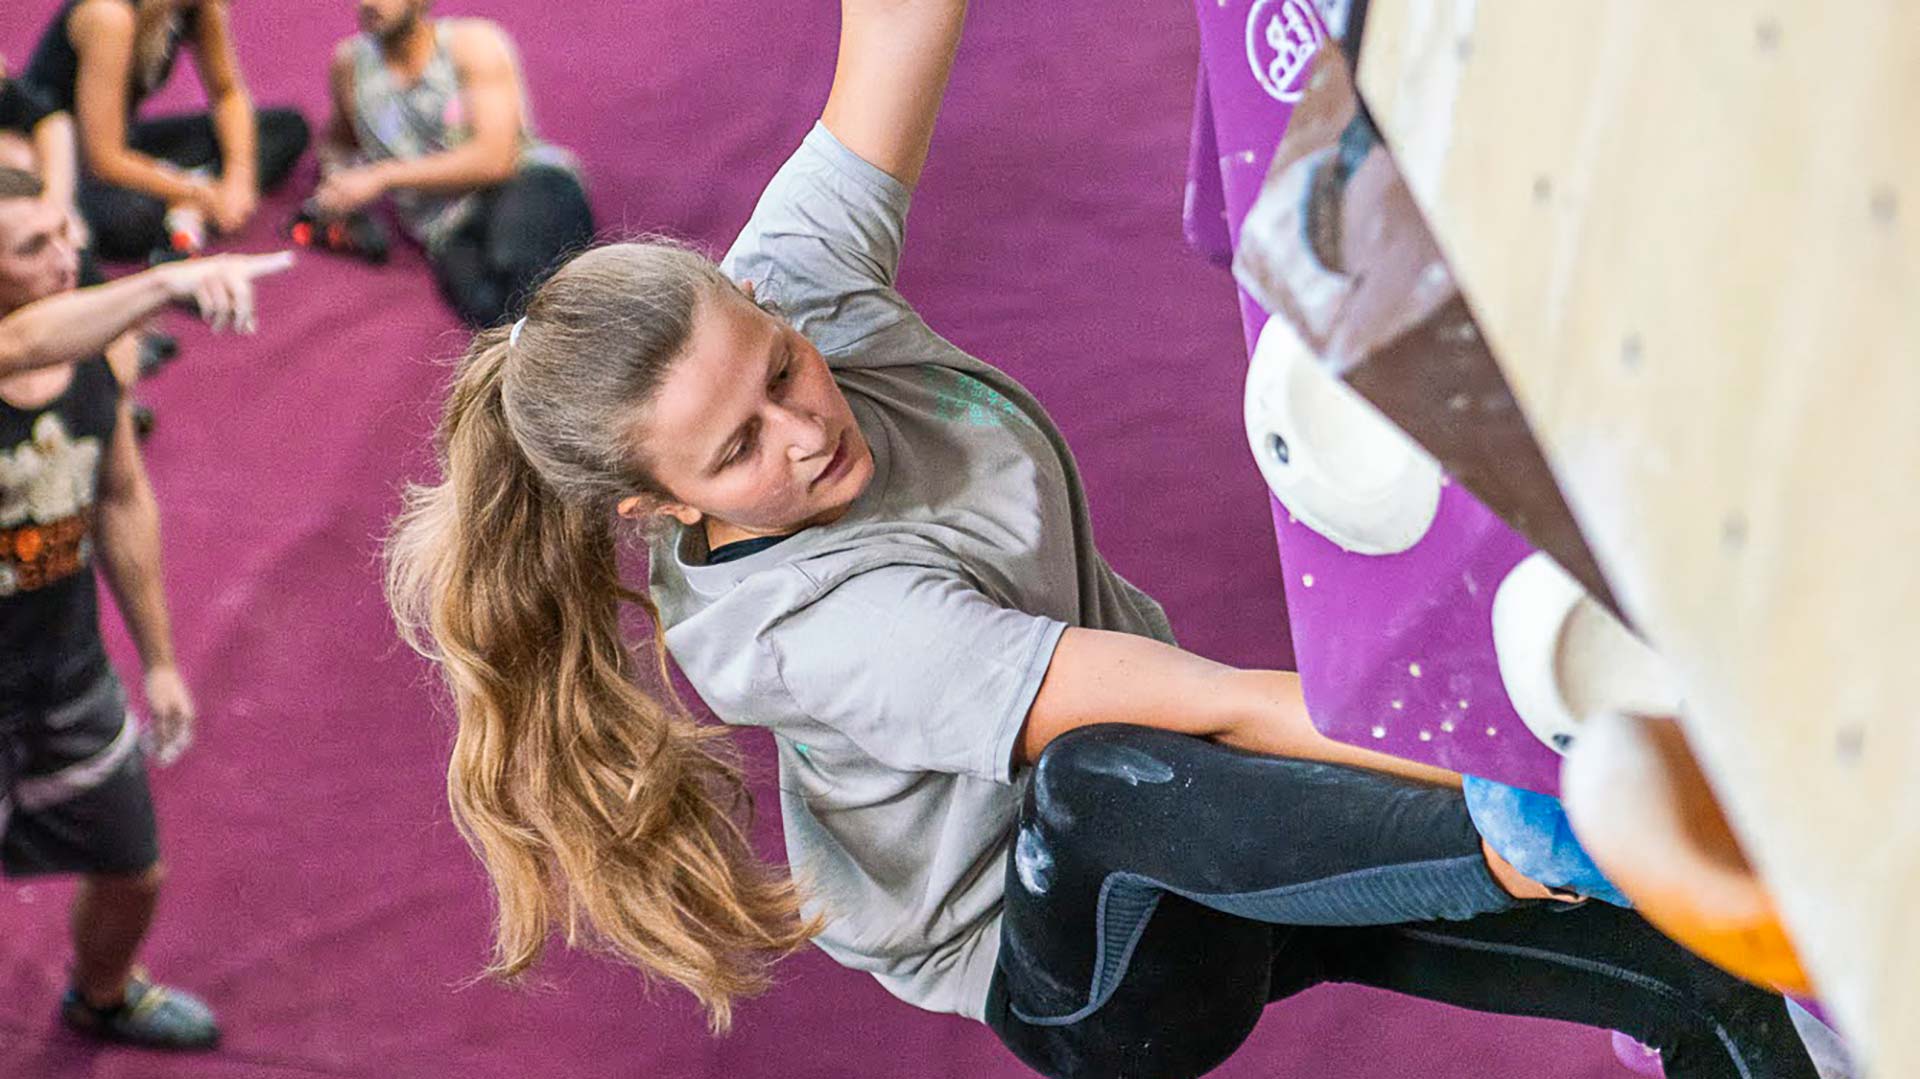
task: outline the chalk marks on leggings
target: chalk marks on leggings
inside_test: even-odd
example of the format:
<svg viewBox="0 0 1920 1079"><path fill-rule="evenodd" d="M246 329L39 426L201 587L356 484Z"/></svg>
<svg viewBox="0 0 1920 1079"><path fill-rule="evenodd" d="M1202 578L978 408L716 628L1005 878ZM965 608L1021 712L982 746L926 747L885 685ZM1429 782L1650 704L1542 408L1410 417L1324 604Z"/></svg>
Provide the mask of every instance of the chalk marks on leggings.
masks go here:
<svg viewBox="0 0 1920 1079"><path fill-rule="evenodd" d="M1132 786L1168 783L1174 778L1174 771L1170 766L1145 752L1131 747L1103 745L1088 745L1081 748L1076 765L1082 771L1123 780Z"/></svg>
<svg viewBox="0 0 1920 1079"><path fill-rule="evenodd" d="M1074 747L1070 766L1075 772L1121 780L1130 786L1166 784L1174 779L1174 768L1149 753L1133 747L1083 741ZM1054 865L1053 857L1039 831L1031 824L1021 828L1014 847L1014 867L1020 881L1029 894L1044 895L1050 887ZM1071 811L1054 797L1054 779L1046 773L1068 764L1042 757L1042 774L1035 784L1034 795L1041 819L1058 828L1069 828L1073 822Z"/></svg>
<svg viewBox="0 0 1920 1079"><path fill-rule="evenodd" d="M1038 831L1030 825L1021 829L1015 845L1015 868L1022 885L1031 894L1044 896L1050 887L1053 868L1053 859Z"/></svg>

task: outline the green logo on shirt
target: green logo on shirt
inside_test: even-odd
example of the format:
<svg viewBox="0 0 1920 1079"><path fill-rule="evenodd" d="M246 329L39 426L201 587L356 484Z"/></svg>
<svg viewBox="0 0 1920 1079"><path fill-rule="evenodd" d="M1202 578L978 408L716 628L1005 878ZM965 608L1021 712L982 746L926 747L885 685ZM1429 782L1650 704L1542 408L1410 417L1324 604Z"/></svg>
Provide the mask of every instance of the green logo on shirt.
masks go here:
<svg viewBox="0 0 1920 1079"><path fill-rule="evenodd" d="M974 427L997 427L1005 425L1006 417L1022 418L1022 414L1016 405L985 382L950 369L929 367L925 369L927 387L939 401L934 413L941 419L962 422Z"/></svg>

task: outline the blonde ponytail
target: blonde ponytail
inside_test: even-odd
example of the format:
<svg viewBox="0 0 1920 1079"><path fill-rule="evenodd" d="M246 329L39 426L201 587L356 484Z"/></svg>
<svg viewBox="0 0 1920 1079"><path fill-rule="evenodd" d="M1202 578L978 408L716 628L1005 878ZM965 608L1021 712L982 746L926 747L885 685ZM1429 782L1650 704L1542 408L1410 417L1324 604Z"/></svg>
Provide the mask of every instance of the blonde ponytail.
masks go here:
<svg viewBox="0 0 1920 1079"><path fill-rule="evenodd" d="M770 962L802 945L818 928L802 919L793 881L759 863L738 820L746 798L736 754L723 728L696 723L671 693L654 604L620 581L611 502L647 482L619 447L623 418L608 409L644 400L685 340L703 287L725 282L705 259L675 246L644 244L587 252L536 293L522 339L510 347L505 328L482 332L460 365L439 430L441 483L412 488L388 543L387 592L403 636L444 671L459 719L447 783L454 818L490 875L499 906L490 974L510 979L535 964L555 926L569 945L595 948L691 990L718 1031L730 1025L733 1000L765 989ZM655 622L653 689L643 689L619 621L622 601L637 603ZM538 402L528 416L508 407L509 400ZM635 315L644 315L648 330L636 340Z"/></svg>

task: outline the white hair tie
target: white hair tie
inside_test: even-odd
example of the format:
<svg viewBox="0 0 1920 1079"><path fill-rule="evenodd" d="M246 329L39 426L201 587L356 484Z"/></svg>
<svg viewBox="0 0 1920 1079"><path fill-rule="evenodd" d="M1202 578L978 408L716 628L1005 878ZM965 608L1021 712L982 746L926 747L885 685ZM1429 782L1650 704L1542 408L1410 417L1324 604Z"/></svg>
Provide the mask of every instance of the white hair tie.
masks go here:
<svg viewBox="0 0 1920 1079"><path fill-rule="evenodd" d="M509 339L509 348L517 346L522 330L526 323L526 318L523 316L516 321L511 327Z"/></svg>

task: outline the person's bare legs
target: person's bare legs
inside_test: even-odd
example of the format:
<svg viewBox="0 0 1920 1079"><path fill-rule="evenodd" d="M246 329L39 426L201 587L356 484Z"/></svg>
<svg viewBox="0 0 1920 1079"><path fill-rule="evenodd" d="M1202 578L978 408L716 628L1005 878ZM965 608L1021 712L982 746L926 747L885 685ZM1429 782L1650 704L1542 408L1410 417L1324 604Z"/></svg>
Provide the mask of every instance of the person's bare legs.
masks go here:
<svg viewBox="0 0 1920 1079"><path fill-rule="evenodd" d="M154 984L134 961L153 918L165 873L161 863L144 871L130 874L91 874L82 878L71 911L71 933L75 954L71 986L61 1007L62 1018L72 1029L96 1038L150 1047L177 1049L210 1049L219 1042L219 1029L213 1014L204 1002L182 990Z"/></svg>
<svg viewBox="0 0 1920 1079"><path fill-rule="evenodd" d="M151 923L164 874L164 867L158 863L144 872L124 875L90 875L82 878L71 909L71 933L75 956L73 983L88 1003L97 1008L108 1008L122 1002L138 949Z"/></svg>

